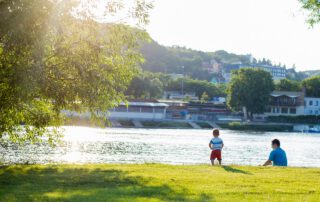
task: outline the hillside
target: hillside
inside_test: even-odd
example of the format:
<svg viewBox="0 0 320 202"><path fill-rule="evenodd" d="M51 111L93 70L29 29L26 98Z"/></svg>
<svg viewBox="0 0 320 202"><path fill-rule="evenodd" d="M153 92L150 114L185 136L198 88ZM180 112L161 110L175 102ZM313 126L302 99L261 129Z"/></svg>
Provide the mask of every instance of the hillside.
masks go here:
<svg viewBox="0 0 320 202"><path fill-rule="evenodd" d="M237 64L250 64L273 65L269 59L261 58L263 59L258 59L249 54L239 54L230 53L224 50L220 50L213 52L207 52L189 49L184 47L174 46L169 47L158 44L156 41L152 40L151 43L142 43L141 52L147 61L141 66L145 70L153 72L161 72L171 74L184 74L194 79L207 80L209 81L216 76L214 72L208 70L212 65L212 61L216 62L222 65L223 68ZM304 71L297 72L294 68L289 67L287 70L287 78L294 80L302 80L311 76L320 75L320 70Z"/></svg>
<svg viewBox="0 0 320 202"><path fill-rule="evenodd" d="M226 64L250 64L251 55L238 55L221 50L214 52L206 52L194 50L176 46L170 47L163 46L154 41L150 43L146 43L142 45L141 51L145 58L147 62L141 67L145 70L153 72L159 72L181 74L185 74L193 78L198 79L208 80L212 77L212 73L208 72L207 67L213 59L214 60L219 63Z"/></svg>
<svg viewBox="0 0 320 202"><path fill-rule="evenodd" d="M225 66L237 64L258 64L271 65L271 61L267 59L258 60L249 54L245 55L238 55L233 53L229 53L224 50L220 50L213 52L206 52L194 50L183 47L175 46L169 47L163 46L152 40L152 43L144 43L141 48L141 51L144 56L146 60L142 67L145 70L153 72L173 73L178 74L184 74L189 76L195 79L210 80L215 73L208 71L213 61Z"/></svg>

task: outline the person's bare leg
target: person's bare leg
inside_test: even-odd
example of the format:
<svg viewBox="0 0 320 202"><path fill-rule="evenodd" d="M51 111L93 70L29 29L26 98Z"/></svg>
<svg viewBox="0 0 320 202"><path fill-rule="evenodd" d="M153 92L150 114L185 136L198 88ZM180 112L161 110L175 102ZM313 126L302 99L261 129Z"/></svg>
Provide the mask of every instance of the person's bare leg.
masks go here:
<svg viewBox="0 0 320 202"><path fill-rule="evenodd" d="M220 166L222 161L223 160L219 160L218 158L219 164Z"/></svg>
<svg viewBox="0 0 320 202"><path fill-rule="evenodd" d="M211 165L214 166L214 160L211 160Z"/></svg>

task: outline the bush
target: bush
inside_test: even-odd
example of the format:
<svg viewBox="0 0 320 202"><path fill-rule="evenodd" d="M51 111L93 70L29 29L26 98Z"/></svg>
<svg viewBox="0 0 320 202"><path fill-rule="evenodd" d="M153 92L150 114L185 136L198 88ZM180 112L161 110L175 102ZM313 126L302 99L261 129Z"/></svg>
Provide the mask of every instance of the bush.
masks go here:
<svg viewBox="0 0 320 202"><path fill-rule="evenodd" d="M256 124L242 124L238 122L233 122L229 123L218 124L219 126L219 127L232 130L236 130L251 131L256 131L275 132L280 132L289 131L293 131L293 126L289 125L264 125L260 124L254 125Z"/></svg>
<svg viewBox="0 0 320 202"><path fill-rule="evenodd" d="M239 122L232 122L228 124L232 127L240 127L241 125L241 123Z"/></svg>
<svg viewBox="0 0 320 202"><path fill-rule="evenodd" d="M312 115L303 115L299 116L269 116L267 119L267 121L271 122L284 123L298 123L315 124L319 124L320 122L320 116Z"/></svg>

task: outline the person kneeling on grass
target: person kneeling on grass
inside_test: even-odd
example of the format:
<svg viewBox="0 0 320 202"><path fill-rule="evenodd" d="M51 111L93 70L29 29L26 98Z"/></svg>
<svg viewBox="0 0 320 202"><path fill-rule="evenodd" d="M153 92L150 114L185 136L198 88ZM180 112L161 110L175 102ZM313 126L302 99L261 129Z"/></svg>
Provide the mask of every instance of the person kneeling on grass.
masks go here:
<svg viewBox="0 0 320 202"><path fill-rule="evenodd" d="M217 129L213 129L213 136L214 136L209 143L209 147L212 151L210 156L211 164L214 165L214 160L217 158L219 162L219 165L221 165L222 158L221 157L221 151L224 146L223 141L220 137L219 139L219 130Z"/></svg>
<svg viewBox="0 0 320 202"><path fill-rule="evenodd" d="M264 166L271 165L273 161L273 166L287 166L287 159L286 154L284 150L280 148L280 141L278 139L274 139L272 142L272 145L273 151L271 151L269 158L263 165Z"/></svg>

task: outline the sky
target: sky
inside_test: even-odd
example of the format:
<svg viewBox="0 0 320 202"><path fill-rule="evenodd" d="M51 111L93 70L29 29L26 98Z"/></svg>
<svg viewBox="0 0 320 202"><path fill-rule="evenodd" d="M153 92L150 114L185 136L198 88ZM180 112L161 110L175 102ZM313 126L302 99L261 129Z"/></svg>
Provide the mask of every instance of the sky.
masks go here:
<svg viewBox="0 0 320 202"><path fill-rule="evenodd" d="M154 8L150 13L150 22L146 29L154 40L163 45L169 46L176 45L183 46L197 50L206 51L226 50L226 51L238 54L251 54L258 59L265 57L277 64L280 62L290 67L294 64L298 70L320 70L320 24L312 28L306 23L307 13L301 9L301 4L296 0L154 0Z"/></svg>

